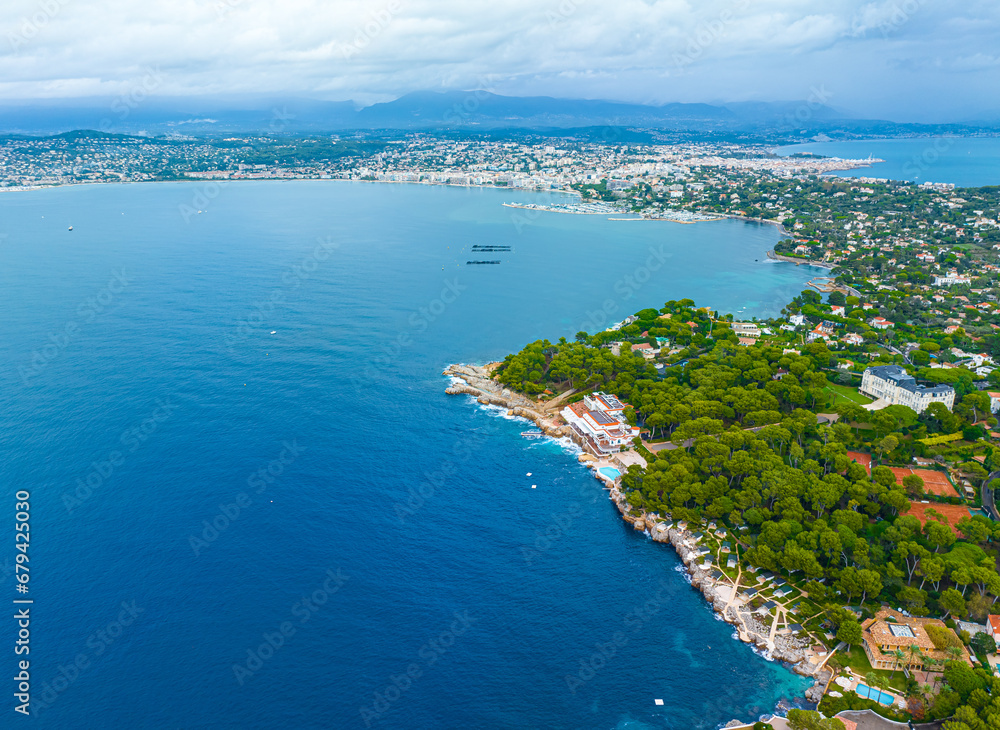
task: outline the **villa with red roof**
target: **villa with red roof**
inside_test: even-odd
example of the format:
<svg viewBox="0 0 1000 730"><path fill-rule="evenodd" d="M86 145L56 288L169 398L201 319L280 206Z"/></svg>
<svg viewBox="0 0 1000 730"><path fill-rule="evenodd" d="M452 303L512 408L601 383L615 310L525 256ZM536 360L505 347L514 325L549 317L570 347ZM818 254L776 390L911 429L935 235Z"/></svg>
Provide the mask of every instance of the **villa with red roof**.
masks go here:
<svg viewBox="0 0 1000 730"><path fill-rule="evenodd" d="M629 425L624 415L624 409L628 406L612 395L598 392L584 398L582 402L570 404L562 410L561 415L577 434L585 439L585 448L598 456L603 456L618 452L622 447L631 444L632 440L639 436L640 428Z"/></svg>
<svg viewBox="0 0 1000 730"><path fill-rule="evenodd" d="M952 658L950 654L936 644L927 629L933 627L943 634L950 634L959 650L957 659L971 665L968 653L957 636L940 619L910 617L889 608L883 608L873 617L861 623L863 647L872 667L876 669L894 670L904 668L923 669L930 659L943 662Z"/></svg>
<svg viewBox="0 0 1000 730"><path fill-rule="evenodd" d="M986 625L988 635L992 637L995 641L1000 642L1000 615L989 615Z"/></svg>

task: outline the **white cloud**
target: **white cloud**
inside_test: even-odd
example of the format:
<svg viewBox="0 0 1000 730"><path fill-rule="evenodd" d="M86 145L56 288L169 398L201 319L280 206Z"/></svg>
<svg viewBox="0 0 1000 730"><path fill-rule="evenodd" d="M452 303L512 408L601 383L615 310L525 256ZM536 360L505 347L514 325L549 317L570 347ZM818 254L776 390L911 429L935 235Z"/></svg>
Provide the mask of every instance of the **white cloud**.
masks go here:
<svg viewBox="0 0 1000 730"><path fill-rule="evenodd" d="M172 95L264 92L360 99L385 98L415 90L482 86L485 77L497 91L651 101L803 97L812 84L838 85L845 107L855 98L879 97L876 86L914 87L918 60L935 57L956 59L934 68L934 74L996 74L995 54L1000 3L972 0L955 9L925 0L707 0L619 0L614 4L592 0L505 0L493 3L450 0L144 0L102 0L98 6L78 0L5 0L0 12L0 97L122 94L151 67L159 68L164 78L155 93ZM963 94L965 83L922 78L920 84L941 83L941 93ZM845 70L856 68L864 72L851 77Z"/></svg>

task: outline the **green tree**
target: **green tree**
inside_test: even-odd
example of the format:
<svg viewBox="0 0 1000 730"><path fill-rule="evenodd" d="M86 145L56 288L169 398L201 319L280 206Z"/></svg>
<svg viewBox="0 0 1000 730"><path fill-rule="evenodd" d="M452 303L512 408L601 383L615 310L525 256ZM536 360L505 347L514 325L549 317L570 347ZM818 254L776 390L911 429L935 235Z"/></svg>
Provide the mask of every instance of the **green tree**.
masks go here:
<svg viewBox="0 0 1000 730"><path fill-rule="evenodd" d="M949 588L942 592L939 600L939 604L942 609L946 611L946 616L956 616L961 617L965 615L966 607L966 603L962 594L957 590L953 588Z"/></svg>
<svg viewBox="0 0 1000 730"><path fill-rule="evenodd" d="M972 638L970 645L976 653L983 654L993 654L997 652L997 647L995 639L984 632L977 632Z"/></svg>
<svg viewBox="0 0 1000 730"><path fill-rule="evenodd" d="M915 474L911 474L903 478L902 483L908 495L915 497L921 496L923 493L925 484L923 479L919 476Z"/></svg>
<svg viewBox="0 0 1000 730"><path fill-rule="evenodd" d="M787 713L788 727L792 730L846 730L844 725L838 718L822 718L818 712L796 709L792 709Z"/></svg>
<svg viewBox="0 0 1000 730"><path fill-rule="evenodd" d="M855 620L842 622L836 634L837 641L841 641L853 646L861 645L862 639L862 629L860 624Z"/></svg>

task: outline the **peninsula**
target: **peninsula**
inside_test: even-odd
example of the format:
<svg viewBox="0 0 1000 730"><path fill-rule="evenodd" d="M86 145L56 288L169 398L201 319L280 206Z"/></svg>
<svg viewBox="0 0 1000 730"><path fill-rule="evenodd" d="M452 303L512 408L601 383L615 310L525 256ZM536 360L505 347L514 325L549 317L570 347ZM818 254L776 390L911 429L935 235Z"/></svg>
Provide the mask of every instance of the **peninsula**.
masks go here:
<svg viewBox="0 0 1000 730"><path fill-rule="evenodd" d="M549 437L573 439L623 518L654 541L671 543L686 566L692 583L746 642L816 681L805 695L824 715L869 710L896 721L954 718L948 730L989 728L972 722L1000 698L993 613L1000 593L1000 526L993 505L993 475L999 456L995 417L1000 395L986 389L994 371L989 350L1000 337L973 337L961 327L947 331L933 325L934 317L899 313L896 298L878 276L854 282L861 298L835 291L826 302L809 289L787 304L783 317L744 323L688 300L668 301L660 309L644 309L599 333L578 332L574 342L539 340L496 364L448 367L451 394L466 394L532 421ZM991 283L979 292L984 299L995 292L996 273L979 269Z"/></svg>

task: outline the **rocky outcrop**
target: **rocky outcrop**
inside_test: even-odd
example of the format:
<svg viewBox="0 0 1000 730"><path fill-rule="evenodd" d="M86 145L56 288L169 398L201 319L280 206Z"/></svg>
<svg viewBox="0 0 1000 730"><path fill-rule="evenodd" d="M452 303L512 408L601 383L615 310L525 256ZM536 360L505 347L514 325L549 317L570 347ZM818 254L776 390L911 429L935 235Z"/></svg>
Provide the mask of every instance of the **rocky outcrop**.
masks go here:
<svg viewBox="0 0 1000 730"><path fill-rule="evenodd" d="M702 569L703 555L695 547L696 541L691 533L676 526L671 526L658 514L645 512L631 506L616 484L610 487L609 495L624 520L636 530L647 532L653 541L671 544L685 566L692 586L699 590L724 620L736 627L741 640L753 644L770 659L787 663L797 674L815 677L815 684L804 693L809 702L819 702L831 673L825 669L817 674L807 658L805 640L795 636L777 635L772 646L769 641L770 627L760 622L752 612L727 605L728 600L709 570ZM519 393L511 391L491 377L495 364L485 366L451 365L443 373L458 380L446 389L447 394L464 394L474 396L478 402L508 408L508 414L532 420L546 435L558 438L567 437L580 444L581 439L557 414L546 412L544 403L538 403Z"/></svg>
<svg viewBox="0 0 1000 730"><path fill-rule="evenodd" d="M523 395L506 388L491 377L493 366L450 365L442 374L461 380L450 385L445 392L449 394L462 394L474 396L479 403L497 406L508 409L508 415L521 417L531 421L546 435L555 438L569 438L580 444L582 440L558 415L544 412L544 403L538 403Z"/></svg>
<svg viewBox="0 0 1000 730"><path fill-rule="evenodd" d="M807 642L798 636L776 635L773 646L769 646L770 625L764 625L749 611L738 612L734 606L726 607L727 597L722 595L721 586L711 577L711 571L702 568L703 556L694 546L696 542L691 533L676 526L668 527L667 522L657 514L647 514L632 507L617 486L610 489L610 497L626 521L636 526L640 524L647 530L652 540L671 544L686 567L692 587L700 591L713 608L723 619L737 628L740 638L767 653L767 658L785 663L799 675L815 677L816 682L806 692L806 700L818 703L831 673L825 669L817 675L807 658Z"/></svg>

